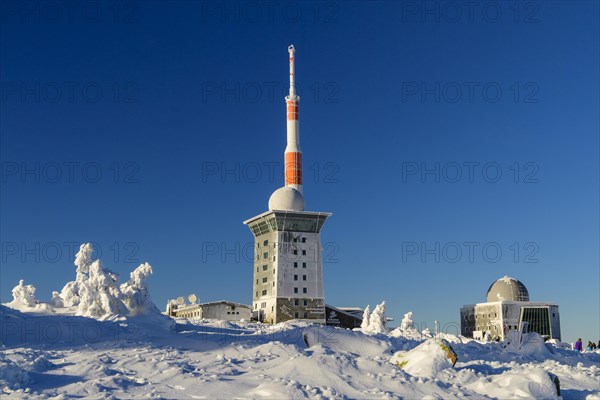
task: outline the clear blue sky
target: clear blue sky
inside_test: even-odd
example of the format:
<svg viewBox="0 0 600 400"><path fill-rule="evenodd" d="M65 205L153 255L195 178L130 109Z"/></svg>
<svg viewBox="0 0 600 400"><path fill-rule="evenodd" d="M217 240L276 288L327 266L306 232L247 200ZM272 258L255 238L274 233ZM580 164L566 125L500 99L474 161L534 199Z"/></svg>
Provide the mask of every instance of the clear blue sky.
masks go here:
<svg viewBox="0 0 600 400"><path fill-rule="evenodd" d="M160 309L171 298L196 292L201 301L223 299L251 303L252 260L242 253L253 237L242 221L265 211L270 194L283 183L280 175L285 139L285 109L283 97L288 78L287 46L292 42L297 48L297 78L301 92L301 139L305 163L305 196L308 210L334 212L321 234L326 246L324 266L326 301L337 306L363 306L387 300L389 314L398 321L404 312L414 311L416 321L432 326L434 321L459 324L459 306L484 300L489 284L506 273L525 282L532 299L560 304L564 340L599 340L599 7L597 2L477 2L471 9L461 3L430 2L427 9L417 2L324 2L245 3L139 2L71 6L61 3L3 2L0 12L1 135L1 300L10 301L10 290L21 277L38 288L39 297L44 300L74 277L72 243L94 241L101 247L103 263L126 279L138 262L147 261L155 267L150 289ZM274 180L269 176L272 163L277 173Z"/></svg>

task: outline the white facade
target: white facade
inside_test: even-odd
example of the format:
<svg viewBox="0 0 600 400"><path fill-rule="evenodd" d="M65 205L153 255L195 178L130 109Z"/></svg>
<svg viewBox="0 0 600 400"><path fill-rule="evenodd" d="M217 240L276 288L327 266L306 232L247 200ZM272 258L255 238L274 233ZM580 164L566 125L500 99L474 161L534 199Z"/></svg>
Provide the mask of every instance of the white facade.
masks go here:
<svg viewBox="0 0 600 400"><path fill-rule="evenodd" d="M276 210L264 213L245 222L250 228L255 237L255 242L253 300L252 309L258 319L264 322L275 323L292 319L304 319L319 323L325 323L321 240L320 230L326 220L331 214L327 213Z"/></svg>
<svg viewBox="0 0 600 400"><path fill-rule="evenodd" d="M170 301L167 306L167 314L174 317L183 318L214 319L232 321L239 321L244 320L249 321L251 318L251 311L249 306L233 302L223 301L210 302L197 304L188 304L178 305Z"/></svg>
<svg viewBox="0 0 600 400"><path fill-rule="evenodd" d="M463 336L481 339L488 337L493 340L504 340L510 331L520 331L523 321L528 321L529 331L534 331L546 338L561 340L559 306L553 303L528 301L530 297L525 286L516 279L504 276L492 284L488 290L487 297L487 302L461 306L461 332ZM497 301L490 300L501 299Z"/></svg>

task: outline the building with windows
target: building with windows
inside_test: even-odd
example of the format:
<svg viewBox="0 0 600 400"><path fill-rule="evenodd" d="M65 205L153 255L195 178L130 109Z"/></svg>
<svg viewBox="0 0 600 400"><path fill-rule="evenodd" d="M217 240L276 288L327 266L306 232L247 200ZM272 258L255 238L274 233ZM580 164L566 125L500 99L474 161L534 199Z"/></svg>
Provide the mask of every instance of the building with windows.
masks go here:
<svg viewBox="0 0 600 400"><path fill-rule="evenodd" d="M519 330L524 321L528 321L528 330L539 333L543 338L561 340L559 308L557 304L545 302L533 302L529 300L529 294L527 288L519 281L508 276L504 276L493 283L488 290L486 302L463 306L460 311L461 317L461 335L481 340L488 336L494 340L503 340L510 330Z"/></svg>
<svg viewBox="0 0 600 400"><path fill-rule="evenodd" d="M202 303L191 303L187 304L182 301L171 300L167 303L166 314L173 317L182 318L214 319L232 321L242 321L240 320L250 321L251 317L251 310L248 305L227 301L218 301Z"/></svg>
<svg viewBox="0 0 600 400"><path fill-rule="evenodd" d="M286 98L287 120L287 145L284 153L285 169L285 186L278 189L271 195L268 206L270 210L243 222L250 228L255 240L252 313L255 319L268 323L277 323L288 320L297 319L326 324L323 284L322 255L320 232L325 222L332 213L304 211L304 200L302 178L302 154L299 137L299 98L295 90L295 50L293 46L289 46L290 85L289 94Z"/></svg>

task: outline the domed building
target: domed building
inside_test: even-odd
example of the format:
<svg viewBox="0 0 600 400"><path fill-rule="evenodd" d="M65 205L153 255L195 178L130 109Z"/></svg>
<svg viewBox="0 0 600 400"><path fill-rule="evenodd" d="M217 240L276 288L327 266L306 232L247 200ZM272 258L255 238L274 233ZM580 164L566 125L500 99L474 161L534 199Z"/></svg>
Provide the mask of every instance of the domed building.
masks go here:
<svg viewBox="0 0 600 400"><path fill-rule="evenodd" d="M529 298L529 292L523 283L512 277L504 276L491 284L486 295L486 302L468 305L461 307L461 335L481 340L487 336L494 340L504 340L509 331L513 330L526 329L531 332L536 332L546 339L561 339L560 322L558 305L546 302L532 302Z"/></svg>

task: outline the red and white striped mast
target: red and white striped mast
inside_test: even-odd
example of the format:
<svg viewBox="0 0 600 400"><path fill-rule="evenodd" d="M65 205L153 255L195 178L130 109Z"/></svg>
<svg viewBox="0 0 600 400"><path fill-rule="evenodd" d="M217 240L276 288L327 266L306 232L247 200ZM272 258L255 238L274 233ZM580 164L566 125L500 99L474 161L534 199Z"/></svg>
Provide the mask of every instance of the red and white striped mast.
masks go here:
<svg viewBox="0 0 600 400"><path fill-rule="evenodd" d="M285 186L293 188L303 193L302 176L302 153L300 148L299 125L299 103L300 97L296 94L295 81L295 49L293 45L288 46L289 58L290 82L289 95L285 97L286 101L287 115L287 144L284 155L285 167Z"/></svg>

